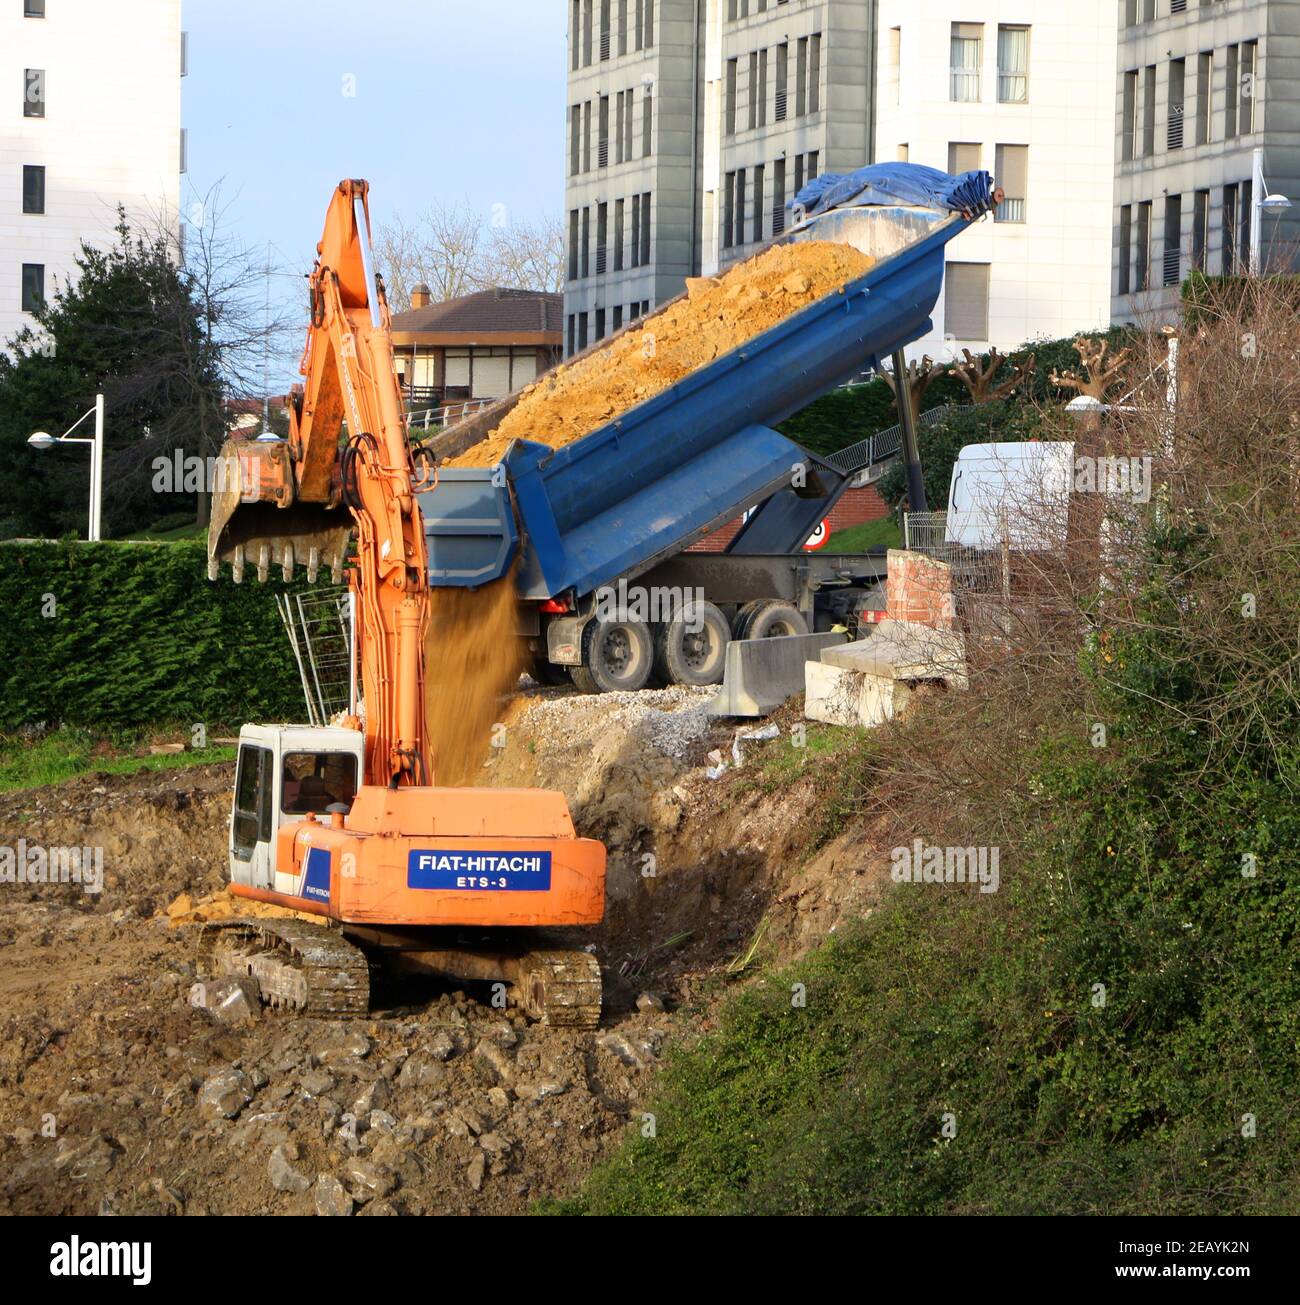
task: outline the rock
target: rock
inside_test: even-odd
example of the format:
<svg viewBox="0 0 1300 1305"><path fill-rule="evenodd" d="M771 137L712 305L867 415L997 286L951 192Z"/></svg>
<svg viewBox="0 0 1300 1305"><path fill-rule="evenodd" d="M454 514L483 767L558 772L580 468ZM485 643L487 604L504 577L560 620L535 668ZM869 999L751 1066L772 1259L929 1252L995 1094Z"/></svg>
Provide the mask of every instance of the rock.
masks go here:
<svg viewBox="0 0 1300 1305"><path fill-rule="evenodd" d="M487 1083L509 1085L515 1077L515 1069L508 1056L497 1042L485 1038L474 1048L474 1066L481 1079Z"/></svg>
<svg viewBox="0 0 1300 1305"><path fill-rule="evenodd" d="M310 1179L304 1174L294 1168L290 1161L297 1158L297 1147L289 1142L275 1147L272 1151L268 1161L268 1174L273 1187L278 1191L299 1194L307 1191L311 1185ZM292 1157L288 1148L292 1147Z"/></svg>
<svg viewBox="0 0 1300 1305"><path fill-rule="evenodd" d="M31 1143L35 1138L35 1131L29 1128L20 1126L11 1132L11 1137L20 1147L24 1147Z"/></svg>
<svg viewBox="0 0 1300 1305"><path fill-rule="evenodd" d="M115 1165L117 1158L117 1148L101 1133L94 1133L81 1145L70 1145L54 1159L54 1169L64 1174L75 1183L103 1178Z"/></svg>
<svg viewBox="0 0 1300 1305"><path fill-rule="evenodd" d="M466 1178L471 1188L476 1192L481 1189L486 1167L486 1157L481 1151L470 1160L466 1170Z"/></svg>
<svg viewBox="0 0 1300 1305"><path fill-rule="evenodd" d="M543 1080L522 1081L515 1084L514 1089L516 1095L522 1102L539 1102L551 1097L562 1095L569 1090L570 1084L562 1080L542 1079Z"/></svg>
<svg viewBox="0 0 1300 1305"><path fill-rule="evenodd" d="M384 1200L373 1200L360 1211L358 1217L371 1216L396 1216L398 1212L391 1203Z"/></svg>
<svg viewBox="0 0 1300 1305"><path fill-rule="evenodd" d="M499 1113L506 1112L510 1108L511 1095L507 1089L497 1086L489 1089L487 1097L492 1108Z"/></svg>
<svg viewBox="0 0 1300 1305"><path fill-rule="evenodd" d="M304 1073L299 1080L299 1084L304 1094L309 1097L320 1097L332 1090L335 1085L335 1080L331 1075L320 1069L311 1069Z"/></svg>
<svg viewBox="0 0 1300 1305"><path fill-rule="evenodd" d="M199 1109L207 1119L235 1118L252 1097L252 1088L248 1076L238 1069L223 1069L209 1076L204 1082L199 1093Z"/></svg>
<svg viewBox="0 0 1300 1305"><path fill-rule="evenodd" d="M424 1054L417 1053L407 1059L396 1079L396 1084L400 1091L435 1086L442 1081L447 1072L444 1065Z"/></svg>
<svg viewBox="0 0 1300 1305"><path fill-rule="evenodd" d="M389 1170L371 1161L355 1159L345 1165L345 1175L355 1188L363 1188L368 1198L373 1197L383 1197L392 1192L396 1186L396 1178Z"/></svg>
<svg viewBox="0 0 1300 1305"><path fill-rule="evenodd" d="M511 1140L495 1132L488 1132L480 1136L478 1140L479 1146L493 1159L498 1159L506 1155L510 1150L513 1144Z"/></svg>
<svg viewBox="0 0 1300 1305"><path fill-rule="evenodd" d="M598 1035L596 1040L597 1046L616 1056L623 1064L638 1069L646 1069L656 1055L651 1043L644 1039L633 1039L613 1031Z"/></svg>
<svg viewBox="0 0 1300 1305"><path fill-rule="evenodd" d="M364 1058L370 1053L372 1046L370 1039L359 1030L349 1030L336 1041L329 1044L316 1053L317 1059L323 1064Z"/></svg>
<svg viewBox="0 0 1300 1305"><path fill-rule="evenodd" d="M502 1048L507 1049L513 1048L519 1041L518 1033L507 1022L497 1022L487 1027L484 1033L484 1038L493 1042Z"/></svg>
<svg viewBox="0 0 1300 1305"><path fill-rule="evenodd" d="M636 1008L643 1012L649 1011L660 1012L664 1011L664 1004L661 998L651 992L642 992L636 999Z"/></svg>
<svg viewBox="0 0 1300 1305"><path fill-rule="evenodd" d="M358 1119L368 1118L372 1111L381 1110L390 1103L392 1095L391 1087L383 1078L372 1081L354 1102L351 1109Z"/></svg>
<svg viewBox="0 0 1300 1305"><path fill-rule="evenodd" d="M338 1178L328 1174L319 1175L313 1190L313 1199L317 1215L321 1216L342 1217L351 1216L355 1203Z"/></svg>
<svg viewBox="0 0 1300 1305"><path fill-rule="evenodd" d="M254 1022L260 1014L260 990L255 980L245 977L225 977L201 981L192 985L189 991L189 1002L192 1007L204 1010L222 1023L237 1024Z"/></svg>
<svg viewBox="0 0 1300 1305"><path fill-rule="evenodd" d="M795 271L786 276L781 283L782 289L789 293L798 294L806 293L812 286L811 279L803 271Z"/></svg>
<svg viewBox="0 0 1300 1305"><path fill-rule="evenodd" d="M377 1130L385 1132L392 1132L396 1127L397 1121L393 1115L386 1111L380 1110L371 1110L367 1120L368 1127L372 1130Z"/></svg>

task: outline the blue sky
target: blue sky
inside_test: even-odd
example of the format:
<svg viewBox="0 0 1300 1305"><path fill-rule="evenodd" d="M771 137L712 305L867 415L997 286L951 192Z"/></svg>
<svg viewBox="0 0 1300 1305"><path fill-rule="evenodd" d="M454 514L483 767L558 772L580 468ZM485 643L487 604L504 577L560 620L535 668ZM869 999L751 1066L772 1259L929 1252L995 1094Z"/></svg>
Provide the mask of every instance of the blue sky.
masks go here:
<svg viewBox="0 0 1300 1305"><path fill-rule="evenodd" d="M499 202L523 220L560 212L563 198L566 16L561 0L183 0L183 26L189 33L189 75L183 82L183 122L188 130L189 173L183 180L183 209L220 180L230 228L250 246L274 245L278 261L297 273L309 269L332 187L346 175L371 181L372 218L380 223L397 211L412 218L433 199L468 202L485 213ZM302 298L302 283L286 276L277 283L276 295ZM277 369L277 382L289 381L293 367Z"/></svg>

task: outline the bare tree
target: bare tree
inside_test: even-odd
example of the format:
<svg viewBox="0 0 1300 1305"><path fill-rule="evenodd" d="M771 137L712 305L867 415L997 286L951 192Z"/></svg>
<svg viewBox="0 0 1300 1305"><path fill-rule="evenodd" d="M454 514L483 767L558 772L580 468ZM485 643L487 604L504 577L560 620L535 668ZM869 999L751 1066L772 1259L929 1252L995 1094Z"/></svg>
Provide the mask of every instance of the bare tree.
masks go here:
<svg viewBox="0 0 1300 1305"><path fill-rule="evenodd" d="M1080 335L1073 342L1083 368L1083 376L1073 369L1058 373L1054 371L1050 376L1051 383L1059 387L1072 389L1103 402L1108 390L1123 376L1132 356L1131 349L1123 348L1112 354L1108 340Z"/></svg>
<svg viewBox="0 0 1300 1305"><path fill-rule="evenodd" d="M936 365L935 360L926 354L919 360L910 360L906 363L905 382L909 391L914 413L919 413L924 396L929 387L944 374L944 369ZM880 373L894 394L896 405L898 400L897 380L892 368L882 368Z"/></svg>
<svg viewBox="0 0 1300 1305"><path fill-rule="evenodd" d="M1012 395L1035 370L1036 360L1033 353L1010 359L994 346L990 350L985 364L967 348L963 348L963 361L953 361L949 372L962 381L975 404L1003 399ZM1010 362L1011 373L995 385L994 379L1002 367Z"/></svg>
<svg viewBox="0 0 1300 1305"><path fill-rule="evenodd" d="M563 234L560 222L549 216L530 222L511 222L498 212L486 219L465 200L454 204L434 204L409 221L399 215L376 229L374 245L377 264L384 277L389 301L395 313L409 309L412 288L421 282L429 286L434 301L442 301L494 286L556 292L563 286Z"/></svg>

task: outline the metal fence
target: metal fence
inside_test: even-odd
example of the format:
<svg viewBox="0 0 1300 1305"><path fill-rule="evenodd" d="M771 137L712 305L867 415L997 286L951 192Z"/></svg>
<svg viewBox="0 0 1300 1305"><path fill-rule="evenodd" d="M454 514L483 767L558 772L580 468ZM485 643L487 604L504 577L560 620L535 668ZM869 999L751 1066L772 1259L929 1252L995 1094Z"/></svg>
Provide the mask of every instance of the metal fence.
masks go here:
<svg viewBox="0 0 1300 1305"><path fill-rule="evenodd" d="M877 479L884 469L883 464L900 455L902 448L902 425L898 424L827 456L825 460L846 476L863 471L868 471L868 480ZM917 420L918 430L939 423L958 405L949 403L937 406L922 413Z"/></svg>
<svg viewBox="0 0 1300 1305"><path fill-rule="evenodd" d="M277 595L277 603L300 674L310 725L324 726L341 714L355 711L354 685L356 672L353 610L351 594L346 586L332 586L299 594Z"/></svg>
<svg viewBox="0 0 1300 1305"><path fill-rule="evenodd" d="M407 414L408 429L413 432L418 428L426 432L450 424L477 413L499 401L495 399L479 399L454 402L443 406L414 411Z"/></svg>

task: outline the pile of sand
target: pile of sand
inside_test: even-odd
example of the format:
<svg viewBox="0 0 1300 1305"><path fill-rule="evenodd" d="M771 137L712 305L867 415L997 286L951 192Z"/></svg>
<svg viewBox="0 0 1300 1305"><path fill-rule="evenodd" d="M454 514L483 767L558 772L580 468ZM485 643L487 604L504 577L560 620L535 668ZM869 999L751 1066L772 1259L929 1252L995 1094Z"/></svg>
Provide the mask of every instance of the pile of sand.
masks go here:
<svg viewBox="0 0 1300 1305"><path fill-rule="evenodd" d="M722 277L687 280L687 295L653 316L638 329L625 331L602 349L554 369L524 391L517 404L486 439L448 462L453 466L479 467L496 465L513 439L525 438L559 448L580 439L803 308L869 271L875 260L852 247L832 242L815 241L776 246L732 268Z"/></svg>

